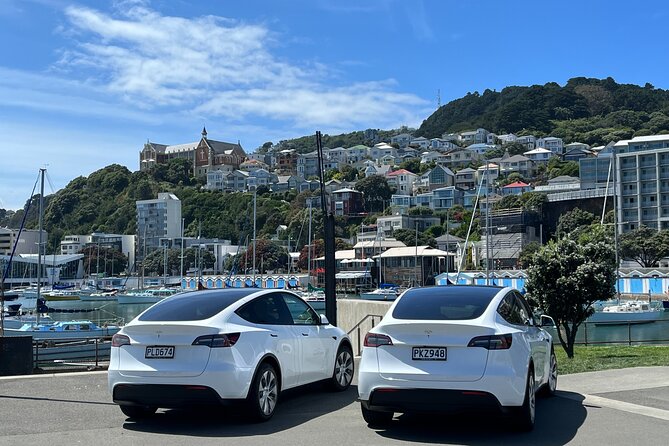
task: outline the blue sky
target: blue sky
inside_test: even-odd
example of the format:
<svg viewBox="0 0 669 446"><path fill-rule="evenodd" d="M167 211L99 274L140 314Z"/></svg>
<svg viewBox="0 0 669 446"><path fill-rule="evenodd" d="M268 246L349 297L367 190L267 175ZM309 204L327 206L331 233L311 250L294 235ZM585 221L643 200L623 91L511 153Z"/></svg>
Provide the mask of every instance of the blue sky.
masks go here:
<svg viewBox="0 0 669 446"><path fill-rule="evenodd" d="M139 151L146 139L168 145L196 141L204 124L211 139L232 142L239 140L248 153L263 143L313 134L317 130L331 134L374 128L389 129L402 125L417 126L435 110L439 90L442 104L472 91L555 82L563 84L572 76L611 77L620 82L668 88L669 41L664 34L669 16L669 5L664 1L624 1L374 0L114 1L0 0L0 208L20 209L29 197L39 168L46 165L49 178L47 195L65 186L70 181L116 162L137 171Z"/></svg>

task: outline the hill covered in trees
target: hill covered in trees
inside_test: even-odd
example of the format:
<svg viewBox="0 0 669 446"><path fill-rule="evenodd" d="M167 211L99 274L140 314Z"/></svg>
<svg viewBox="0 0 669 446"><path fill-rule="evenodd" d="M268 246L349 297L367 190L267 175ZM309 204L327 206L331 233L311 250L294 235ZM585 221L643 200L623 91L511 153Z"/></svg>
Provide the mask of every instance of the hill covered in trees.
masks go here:
<svg viewBox="0 0 669 446"><path fill-rule="evenodd" d="M669 91L654 88L649 82L644 87L628 84L618 84L611 77L602 79L572 78L563 87L556 83L523 87L508 87L499 92L487 90L482 93L470 93L441 107L425 120L416 132L415 136L439 137L445 132L456 132L481 127L498 134L511 133L561 137L567 142L577 141L593 145L644 135L655 134L669 131Z"/></svg>

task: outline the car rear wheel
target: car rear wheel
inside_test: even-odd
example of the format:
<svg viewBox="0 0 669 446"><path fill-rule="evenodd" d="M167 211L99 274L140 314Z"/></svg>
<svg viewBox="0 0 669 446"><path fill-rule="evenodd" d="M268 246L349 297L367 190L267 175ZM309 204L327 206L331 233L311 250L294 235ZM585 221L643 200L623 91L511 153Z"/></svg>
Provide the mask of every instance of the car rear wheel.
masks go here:
<svg viewBox="0 0 669 446"><path fill-rule="evenodd" d="M523 405L518 410L516 417L516 425L519 431L530 431L534 428L535 420L536 403L535 392L535 382L534 373L531 368L528 373L525 395Z"/></svg>
<svg viewBox="0 0 669 446"><path fill-rule="evenodd" d="M548 379L546 383L541 390L541 395L545 397L550 397L554 396L557 388L558 373L557 362L556 356L553 350L551 350L550 361L550 365Z"/></svg>
<svg viewBox="0 0 669 446"><path fill-rule="evenodd" d="M271 419L278 401L279 391L279 385L276 371L273 366L267 363L262 363L259 368L254 378L248 397L248 402L251 414L253 418L259 421L265 421Z"/></svg>
<svg viewBox="0 0 669 446"><path fill-rule="evenodd" d="M391 412L374 411L367 408L361 404L361 409L363 418L369 427L383 427L389 425L395 413Z"/></svg>
<svg viewBox="0 0 669 446"><path fill-rule="evenodd" d="M349 388L352 381L354 372L354 362L351 348L347 345L342 345L337 352L333 374L330 381L330 387L336 391L343 391Z"/></svg>
<svg viewBox="0 0 669 446"><path fill-rule="evenodd" d="M155 414L157 408L150 406L138 406L124 405L120 405L120 409L128 418L136 420L143 419L147 418Z"/></svg>

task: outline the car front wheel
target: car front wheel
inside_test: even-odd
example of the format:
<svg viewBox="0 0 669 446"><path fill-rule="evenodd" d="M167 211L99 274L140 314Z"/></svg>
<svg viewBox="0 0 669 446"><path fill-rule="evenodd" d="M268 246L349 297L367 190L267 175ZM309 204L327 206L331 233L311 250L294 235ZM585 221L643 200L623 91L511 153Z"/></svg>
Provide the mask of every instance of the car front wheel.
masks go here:
<svg viewBox="0 0 669 446"><path fill-rule="evenodd" d="M352 381L354 372L354 361L351 348L347 345L342 345L337 352L333 374L330 381L330 387L336 391L343 391L349 388Z"/></svg>
<svg viewBox="0 0 669 446"><path fill-rule="evenodd" d="M120 409L128 418L136 420L145 419L155 414L157 408L150 406L138 406L124 405L120 405Z"/></svg>
<svg viewBox="0 0 669 446"><path fill-rule="evenodd" d="M369 427L384 427L388 425L392 420L394 413L390 412L374 411L367 408L361 404L361 409L363 418Z"/></svg>
<svg viewBox="0 0 669 446"><path fill-rule="evenodd" d="M550 397L554 396L557 388L558 375L558 371L557 362L556 356L553 350L551 350L550 361L550 365L548 379L545 385L542 387L541 392L542 396L546 397Z"/></svg>
<svg viewBox="0 0 669 446"><path fill-rule="evenodd" d="M259 421L265 421L271 419L278 401L279 391L279 385L276 371L273 366L267 363L260 364L260 366L254 378L248 397L248 402L252 417Z"/></svg>

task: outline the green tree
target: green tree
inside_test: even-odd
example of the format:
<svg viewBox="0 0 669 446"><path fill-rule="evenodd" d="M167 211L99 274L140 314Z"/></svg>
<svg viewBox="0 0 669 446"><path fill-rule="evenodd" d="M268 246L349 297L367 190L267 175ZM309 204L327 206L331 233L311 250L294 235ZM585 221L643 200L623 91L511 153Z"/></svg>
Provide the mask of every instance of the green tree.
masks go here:
<svg viewBox="0 0 669 446"><path fill-rule="evenodd" d="M390 200L393 192L384 176L378 175L372 175L362 179L356 183L356 189L364 193L365 205L366 209L370 212L374 210L381 211L385 208L385 204Z"/></svg>
<svg viewBox="0 0 669 446"><path fill-rule="evenodd" d="M620 254L623 258L627 258L635 260L643 267L654 267L659 260L669 255L669 230L658 230L642 226L637 229L628 232L621 235L619 239L619 244Z"/></svg>
<svg viewBox="0 0 669 446"><path fill-rule="evenodd" d="M582 210L579 208L574 208L574 209L563 214L559 218L557 228L558 237L564 238L574 231L578 231L585 227L587 227L593 223L596 217L592 213Z"/></svg>
<svg viewBox="0 0 669 446"><path fill-rule="evenodd" d="M544 246L533 256L528 269L528 278L526 282L527 295L547 314L553 317L557 325L557 331L560 342L569 358L573 358L576 335L581 324L594 313L593 305L596 301L609 299L614 295L615 273L615 254L610 244L599 242L588 243L583 245L568 237L550 242Z"/></svg>
<svg viewBox="0 0 669 446"><path fill-rule="evenodd" d="M118 275L126 270L128 266L128 258L122 253L115 249L103 246L89 245L82 249L79 253L84 255L83 264L86 275L101 274L108 277Z"/></svg>
<svg viewBox="0 0 669 446"><path fill-rule="evenodd" d="M537 242L531 242L523 247L519 255L519 261L518 259L519 264L522 269L527 269L531 264L532 258L541 248L541 244Z"/></svg>
<svg viewBox="0 0 669 446"><path fill-rule="evenodd" d="M393 231L393 237L402 242L408 246L416 246L416 231L409 229L397 229ZM427 245L433 248L437 248L437 243L433 236L432 236L426 232L418 232L418 246L425 246Z"/></svg>

